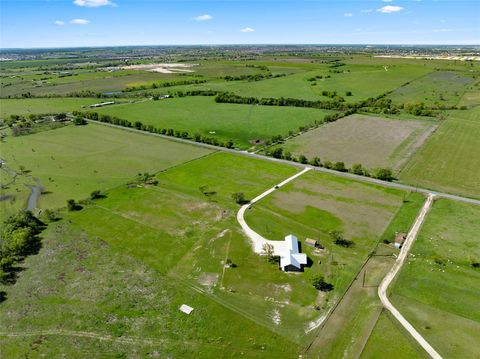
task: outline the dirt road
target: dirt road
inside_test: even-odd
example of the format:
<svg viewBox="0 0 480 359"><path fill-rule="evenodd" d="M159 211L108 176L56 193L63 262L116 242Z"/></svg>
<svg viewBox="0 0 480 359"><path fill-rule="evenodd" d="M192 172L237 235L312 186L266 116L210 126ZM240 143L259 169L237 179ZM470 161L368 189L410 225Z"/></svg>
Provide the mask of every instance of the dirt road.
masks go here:
<svg viewBox="0 0 480 359"><path fill-rule="evenodd" d="M425 203L417 217L403 245L399 255L394 265L382 281L378 289L378 294L383 305L386 309L390 311L393 315L400 323L413 337L432 358L437 359L443 359L436 351L423 337L402 315L392 304L388 299L387 292L389 286L402 267L407 257L411 247L417 236L423 222L433 202L434 196L433 194L429 194Z"/></svg>

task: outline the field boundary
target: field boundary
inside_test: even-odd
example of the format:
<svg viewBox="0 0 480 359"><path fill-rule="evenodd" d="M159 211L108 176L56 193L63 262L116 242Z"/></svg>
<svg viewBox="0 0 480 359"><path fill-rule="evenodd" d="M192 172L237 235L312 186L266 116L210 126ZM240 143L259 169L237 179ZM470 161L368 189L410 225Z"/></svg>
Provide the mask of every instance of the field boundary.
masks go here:
<svg viewBox="0 0 480 359"><path fill-rule="evenodd" d="M196 142L191 140L173 137L156 133L152 133L132 128L92 120L88 119L87 121L93 123L105 126L142 134L159 137L167 140L210 149L249 157L288 165L301 168L309 168L315 171L326 173L339 177L347 178L367 183L403 190L427 194L433 194L438 197L444 198L456 201L465 202L471 204L480 205L480 200L473 198L465 197L458 195L433 190L396 182L390 182L384 181L370 177L361 176L346 172L341 172L321 167L316 167L295 162L244 151L232 149Z"/></svg>

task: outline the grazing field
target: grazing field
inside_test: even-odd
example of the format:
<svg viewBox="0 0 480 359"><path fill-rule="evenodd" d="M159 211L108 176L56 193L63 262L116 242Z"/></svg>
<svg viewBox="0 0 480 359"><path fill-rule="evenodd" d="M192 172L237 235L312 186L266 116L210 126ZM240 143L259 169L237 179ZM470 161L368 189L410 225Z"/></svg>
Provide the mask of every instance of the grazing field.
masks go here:
<svg viewBox="0 0 480 359"><path fill-rule="evenodd" d="M153 357L212 358L223 352L233 357L242 356L256 358L287 356L296 357L296 345L291 341L266 329L200 292L193 290L180 281L161 274L136 258L112 249L109 243L114 241L115 237L100 238L87 232L81 227L83 214L79 213L53 224L43 236L43 246L39 254L26 260L17 282L14 286L3 288L7 290L7 300L1 304L0 319L2 325L0 331L0 345L3 358L17 358L40 353L52 358L65 357L120 358L129 357ZM179 311L179 306L185 303L195 308L191 315L187 315ZM96 222L99 227L104 227L100 217ZM18 336L9 338L6 333Z"/></svg>
<svg viewBox="0 0 480 359"><path fill-rule="evenodd" d="M437 126L435 122L426 120L420 121L398 120L360 115L352 115L322 126L286 141L285 150L297 155L304 154L307 158L320 157L322 161L328 160L345 162L349 166L356 163L361 163L365 168L388 167L398 170L423 143Z"/></svg>
<svg viewBox="0 0 480 359"><path fill-rule="evenodd" d="M478 206L441 199L435 202L413 247L411 253L392 290L392 302L430 343L445 357L477 358L480 354L480 313L478 309L478 284L480 280L480 271L471 264L479 262L480 254L478 235L480 228L480 210Z"/></svg>
<svg viewBox="0 0 480 359"><path fill-rule="evenodd" d="M363 100L369 97L374 97L395 89L403 84L427 73L432 70L419 66L391 65L386 68L381 65L351 65L339 67L340 73L333 73L331 68L323 64L316 64L309 68L309 71L277 78L253 82L243 81L221 82L212 82L204 84L174 87L167 90L207 89L232 92L242 96L265 97L289 97L310 100L329 99L321 95L323 91L335 91L349 102ZM308 80L316 76L323 76L313 82ZM352 91L352 96L346 96L346 91Z"/></svg>
<svg viewBox="0 0 480 359"><path fill-rule="evenodd" d="M385 358L398 359L427 359L429 357L419 345L415 341L407 331L388 313L383 311L378 320L360 357L362 359L381 359Z"/></svg>
<svg viewBox="0 0 480 359"><path fill-rule="evenodd" d="M306 108L227 104L216 103L212 97L197 96L193 97L177 98L155 101L147 101L142 103L117 105L100 109L97 112L129 120L133 122L137 121L160 128L171 128L181 131L188 131L191 136L197 133L224 141L230 139L238 146L245 148L251 147L254 140L267 140L276 134L286 136L290 130L297 131L299 126L303 126L319 121L321 122L326 114L332 113L331 111Z"/></svg>
<svg viewBox="0 0 480 359"><path fill-rule="evenodd" d="M445 121L440 125L435 133L413 157L406 165L400 174L400 180L410 184L472 197L480 198L480 106L467 111L451 111Z"/></svg>
<svg viewBox="0 0 480 359"><path fill-rule="evenodd" d="M456 106L469 85L475 81L472 75L464 72L442 71L435 71L424 76L396 89L389 97L395 102L403 103L416 102L423 102L427 105L448 106Z"/></svg>
<svg viewBox="0 0 480 359"><path fill-rule="evenodd" d="M23 115L25 116L31 114L44 114L66 112L77 110L78 111L82 110L82 106L87 106L93 104L98 103L100 99L92 98L34 98L30 99L0 99L0 115L2 118L6 118L11 115Z"/></svg>
<svg viewBox="0 0 480 359"><path fill-rule="evenodd" d="M18 173L23 171L15 183L2 193L17 196L17 192L29 190L23 185L34 183L33 178L38 178L45 189L45 194L40 197L38 207L45 208L64 206L67 199L81 199L87 197L91 191L113 187L131 180L140 172L155 172L207 154L212 152L199 147L181 144L146 135L136 134L95 124L91 124L84 126L68 126L63 128L20 137L8 137L1 145L2 159L6 161L6 166ZM3 201L2 206L8 204Z"/></svg>

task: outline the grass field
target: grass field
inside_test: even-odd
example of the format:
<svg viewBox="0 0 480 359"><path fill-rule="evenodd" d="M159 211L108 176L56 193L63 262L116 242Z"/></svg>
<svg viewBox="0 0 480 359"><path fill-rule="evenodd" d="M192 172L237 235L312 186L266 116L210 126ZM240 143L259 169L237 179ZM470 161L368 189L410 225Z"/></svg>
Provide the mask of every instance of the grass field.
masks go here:
<svg viewBox="0 0 480 359"><path fill-rule="evenodd" d="M319 157L323 160L338 161L344 162L349 166L355 163L360 163L366 168L389 167L398 170L423 143L435 128L435 123L431 121L416 121L385 119L360 115L353 115L322 126L286 141L284 148L296 155L304 154L308 158Z"/></svg>
<svg viewBox="0 0 480 359"><path fill-rule="evenodd" d="M474 358L480 356L480 317L478 309L478 284L480 280L480 272L471 266L471 262L478 261L480 255L477 234L480 229L480 207L441 199L436 201L411 251L411 255L406 263L392 289L392 301L405 316L445 358L453 357Z"/></svg>
<svg viewBox="0 0 480 359"><path fill-rule="evenodd" d="M469 73L461 72L435 71L413 81L404 86L397 88L389 97L395 102L401 103L418 102L422 102L430 106L434 105L453 106L457 104L463 95L467 87L475 81Z"/></svg>
<svg viewBox="0 0 480 359"><path fill-rule="evenodd" d="M149 101L136 104L128 104L106 107L98 110L99 113L107 114L132 121L140 121L145 124L150 124L160 128L171 128L182 131L188 131L191 135L198 133L224 141L230 139L237 145L243 148L252 147L251 140L268 140L274 135L287 135L290 130L296 131L301 126L322 120L330 111L306 108L264 106L229 104L217 104L212 97L197 96L156 101Z"/></svg>
<svg viewBox="0 0 480 359"><path fill-rule="evenodd" d="M419 66L390 65L386 71L383 65L350 65L339 68L343 73L332 73L326 64L317 64L307 67L308 71L277 78L254 82L241 81L225 82L210 82L205 84L174 87L167 90L208 89L233 92L242 96L265 97L287 97L311 100L328 99L322 96L322 91L336 91L341 96L345 96L346 91L352 91L352 96L345 97L346 101L357 101L376 96L395 89L403 84L427 73L432 70ZM312 82L307 79L320 75L324 78ZM325 78L328 74L331 78Z"/></svg>
<svg viewBox="0 0 480 359"><path fill-rule="evenodd" d="M31 99L0 99L0 115L3 119L13 114L17 115L44 114L64 112L68 112L76 110L78 111L82 110L82 105L88 106L99 102L99 99L91 98L50 98L46 99L42 98L35 98Z"/></svg>
<svg viewBox="0 0 480 359"><path fill-rule="evenodd" d="M472 197L480 197L480 106L467 111L453 111L449 113L447 118L438 128L436 132L412 158L403 169L399 176L402 181L411 184Z"/></svg>
<svg viewBox="0 0 480 359"><path fill-rule="evenodd" d="M87 197L91 191L113 187L131 180L140 172L155 172L207 154L212 151L193 146L181 144L146 135L137 134L93 124L85 126L71 126L21 137L9 137L1 145L2 158L10 168L18 172L21 165L30 172L20 177L17 182L3 193L16 196L18 191L22 192L28 190L23 183L33 183L32 177L38 178L45 188L46 193L41 196L38 206L44 208L64 206L67 199L79 199ZM2 204L8 205L4 200Z"/></svg>

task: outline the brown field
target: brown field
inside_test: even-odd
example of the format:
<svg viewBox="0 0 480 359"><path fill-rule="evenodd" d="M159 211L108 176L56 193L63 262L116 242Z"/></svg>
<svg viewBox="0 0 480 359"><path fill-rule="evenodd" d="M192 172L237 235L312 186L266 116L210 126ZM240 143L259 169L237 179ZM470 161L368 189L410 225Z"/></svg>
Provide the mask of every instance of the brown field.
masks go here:
<svg viewBox="0 0 480 359"><path fill-rule="evenodd" d="M322 126L316 129L309 131L286 142L285 149L296 155L303 154L310 159L316 156L320 157L322 161L328 160L333 161L343 161L349 166L355 163L359 163L368 168L385 167L390 167L396 170L401 169L408 159L424 142L437 127L432 121L397 120L361 115L352 115Z"/></svg>

